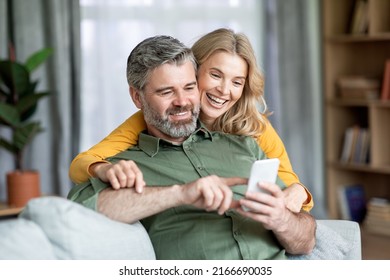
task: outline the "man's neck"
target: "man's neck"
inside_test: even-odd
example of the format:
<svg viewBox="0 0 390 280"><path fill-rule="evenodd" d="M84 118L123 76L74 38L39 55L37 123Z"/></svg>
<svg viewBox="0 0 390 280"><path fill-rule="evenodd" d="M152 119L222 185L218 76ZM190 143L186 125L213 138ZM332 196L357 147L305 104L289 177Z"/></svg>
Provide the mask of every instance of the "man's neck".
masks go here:
<svg viewBox="0 0 390 280"><path fill-rule="evenodd" d="M147 125L147 128L148 134L157 138L159 138L177 145L181 144L189 137L182 137L178 138L172 137L168 135L153 127Z"/></svg>

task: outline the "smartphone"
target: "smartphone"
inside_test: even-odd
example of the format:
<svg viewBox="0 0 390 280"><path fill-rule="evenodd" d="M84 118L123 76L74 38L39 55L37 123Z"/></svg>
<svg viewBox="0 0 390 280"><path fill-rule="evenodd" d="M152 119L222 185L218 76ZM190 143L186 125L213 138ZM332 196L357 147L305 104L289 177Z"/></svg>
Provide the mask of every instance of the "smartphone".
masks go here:
<svg viewBox="0 0 390 280"><path fill-rule="evenodd" d="M258 182L264 181L267 182L275 183L277 176L280 162L278 158L273 158L271 159L267 159L255 161L252 166L248 183L247 191L254 192L263 192L258 186ZM250 209L243 207L244 211L250 211Z"/></svg>

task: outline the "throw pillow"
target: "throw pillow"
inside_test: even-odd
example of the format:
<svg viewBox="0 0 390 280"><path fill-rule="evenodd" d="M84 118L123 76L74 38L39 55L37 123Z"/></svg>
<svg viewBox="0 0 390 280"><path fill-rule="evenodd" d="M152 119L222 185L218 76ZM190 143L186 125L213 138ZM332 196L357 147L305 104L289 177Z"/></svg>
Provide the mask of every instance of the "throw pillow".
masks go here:
<svg viewBox="0 0 390 280"><path fill-rule="evenodd" d="M101 214L87 208L81 205L63 198L55 197L43 197L31 200L20 215L21 217L33 221L39 225L48 237L54 248L54 252L58 259L155 259L154 251L147 232L139 222L132 224L127 224L114 221Z"/></svg>
<svg viewBox="0 0 390 280"><path fill-rule="evenodd" d="M53 249L48 239L38 225L31 221L20 218L18 219L14 219L2 221L0 223L0 259L5 260L50 260L55 259Z"/></svg>

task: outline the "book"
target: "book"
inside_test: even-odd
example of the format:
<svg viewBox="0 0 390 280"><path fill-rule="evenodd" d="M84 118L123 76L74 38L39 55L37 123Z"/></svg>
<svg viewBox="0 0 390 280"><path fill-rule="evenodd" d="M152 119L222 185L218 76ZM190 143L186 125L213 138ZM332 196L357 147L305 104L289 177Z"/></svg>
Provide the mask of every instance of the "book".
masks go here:
<svg viewBox="0 0 390 280"><path fill-rule="evenodd" d="M362 128L355 124L354 126L347 128L344 135L344 140L340 158L341 163L352 163L363 164L368 162L369 154L370 138L370 134L368 128Z"/></svg>
<svg viewBox="0 0 390 280"><path fill-rule="evenodd" d="M342 151L340 161L344 163L347 163L349 160L350 156L352 152L352 146L354 134L354 130L352 127L348 127L350 128L347 128L344 135L344 139Z"/></svg>
<svg viewBox="0 0 390 280"><path fill-rule="evenodd" d="M368 128L362 130L362 135L363 133L362 140L362 144L360 152L359 161L359 163L368 163L369 161L369 157L370 139L370 132Z"/></svg>
<svg viewBox="0 0 390 280"><path fill-rule="evenodd" d="M380 95L380 86L381 84L380 79L374 77L356 76L343 76L337 79L338 94L339 98L344 99L352 99L369 100L378 99Z"/></svg>
<svg viewBox="0 0 390 280"><path fill-rule="evenodd" d="M354 148L352 160L353 163L363 164L368 162L368 158L369 140L369 132L367 128L360 128L358 134L355 147Z"/></svg>
<svg viewBox="0 0 390 280"><path fill-rule="evenodd" d="M374 197L369 200L367 207L367 217L368 217L373 220L389 221L390 223L390 202L386 199L380 198L376 198Z"/></svg>
<svg viewBox="0 0 390 280"><path fill-rule="evenodd" d="M359 128L358 132L357 133L354 149L352 152L351 161L351 162L356 163L361 163L360 160L360 155L362 150L365 132L365 129Z"/></svg>
<svg viewBox="0 0 390 280"><path fill-rule="evenodd" d="M384 72L382 81L381 96L381 100L390 100L390 59L387 59L385 63Z"/></svg>
<svg viewBox="0 0 390 280"><path fill-rule="evenodd" d="M359 223L363 222L366 215L367 209L367 205L365 193L364 186L360 184L353 185L339 186L339 202L341 213L342 219L354 221Z"/></svg>
<svg viewBox="0 0 390 280"><path fill-rule="evenodd" d="M350 23L349 32L353 34L363 34L367 32L368 28L369 21L368 12L368 4L366 0L355 0L351 19Z"/></svg>
<svg viewBox="0 0 390 280"><path fill-rule="evenodd" d="M390 201L384 198L373 197L368 201L367 208L367 214L364 223L365 228L370 232L373 233L385 235L390 235Z"/></svg>

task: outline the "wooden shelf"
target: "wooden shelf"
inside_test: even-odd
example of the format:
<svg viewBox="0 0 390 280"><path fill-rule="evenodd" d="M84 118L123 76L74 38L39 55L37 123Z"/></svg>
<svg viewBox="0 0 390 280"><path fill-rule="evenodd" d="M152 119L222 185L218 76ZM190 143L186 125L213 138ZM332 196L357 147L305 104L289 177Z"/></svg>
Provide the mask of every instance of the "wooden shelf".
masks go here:
<svg viewBox="0 0 390 280"><path fill-rule="evenodd" d="M369 107L386 108L390 108L390 101L374 100L365 100L353 99L349 100L333 98L329 100L327 100L328 105L335 106L356 107Z"/></svg>
<svg viewBox="0 0 390 280"><path fill-rule="evenodd" d="M362 260L390 260L390 236L382 235L371 233L364 228L364 226L361 226L362 253Z"/></svg>
<svg viewBox="0 0 390 280"><path fill-rule="evenodd" d="M342 77L353 76L358 76L382 80L386 60L390 58L390 0L367 0L368 10L368 27L365 33L359 34L350 34L355 0L322 0L322 28L324 99L325 142L326 168L325 176L327 192L328 214L329 218L341 219L338 194L340 187L347 185L362 184L368 200L372 197L390 198L390 101L383 101L379 99L341 99L338 90L338 82ZM346 129L352 126L368 129L370 137L369 160L366 164L344 163L340 161ZM390 249L390 236L379 236L367 232L362 228L363 259L381 258L390 259L390 251L385 255L381 247Z"/></svg>
<svg viewBox="0 0 390 280"><path fill-rule="evenodd" d="M11 217L16 216L22 211L23 207L11 207L4 203L1 203L0 201L0 218Z"/></svg>
<svg viewBox="0 0 390 280"><path fill-rule="evenodd" d="M342 170L351 171L364 172L371 173L386 174L390 175L390 165L386 166L382 166L380 165L376 166L371 164L365 164L349 163L333 162L329 162L328 165L329 167ZM390 188L390 183L388 187Z"/></svg>
<svg viewBox="0 0 390 280"><path fill-rule="evenodd" d="M325 40L329 42L330 43L358 43L371 42L390 41L390 32L386 33L381 33L370 35L364 34L360 34L354 35L348 34L334 35L326 37Z"/></svg>

